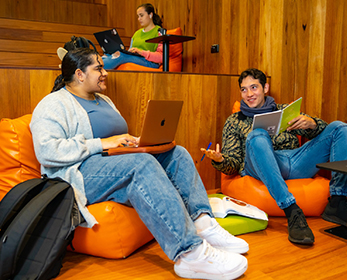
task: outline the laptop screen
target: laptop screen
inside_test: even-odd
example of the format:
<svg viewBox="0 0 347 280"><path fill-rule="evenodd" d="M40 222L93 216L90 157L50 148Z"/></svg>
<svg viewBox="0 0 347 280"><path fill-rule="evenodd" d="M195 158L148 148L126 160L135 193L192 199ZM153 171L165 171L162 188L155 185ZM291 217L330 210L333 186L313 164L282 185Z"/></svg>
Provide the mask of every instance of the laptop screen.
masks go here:
<svg viewBox="0 0 347 280"><path fill-rule="evenodd" d="M125 49L124 45L119 35L119 34L115 28L111 29L100 32L94 33L94 35L104 53L111 54L112 54L117 51L121 51Z"/></svg>

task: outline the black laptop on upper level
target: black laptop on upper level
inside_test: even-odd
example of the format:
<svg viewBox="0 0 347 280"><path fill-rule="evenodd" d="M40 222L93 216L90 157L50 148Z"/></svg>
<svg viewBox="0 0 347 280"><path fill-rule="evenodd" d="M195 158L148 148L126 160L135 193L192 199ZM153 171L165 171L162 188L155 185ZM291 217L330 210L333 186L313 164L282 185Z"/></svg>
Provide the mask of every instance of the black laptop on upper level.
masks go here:
<svg viewBox="0 0 347 280"><path fill-rule="evenodd" d="M119 34L115 28L111 29L100 32L94 33L94 35L104 53L111 54L115 53L117 51L123 52L124 53L141 57L144 57L139 54L130 52L126 50L124 45L119 35Z"/></svg>

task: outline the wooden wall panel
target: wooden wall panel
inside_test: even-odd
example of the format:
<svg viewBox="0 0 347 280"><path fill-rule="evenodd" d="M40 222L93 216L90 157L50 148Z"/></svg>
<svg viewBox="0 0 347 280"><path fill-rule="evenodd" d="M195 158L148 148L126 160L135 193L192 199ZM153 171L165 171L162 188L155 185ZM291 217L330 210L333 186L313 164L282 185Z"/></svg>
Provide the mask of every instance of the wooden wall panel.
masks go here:
<svg viewBox="0 0 347 280"><path fill-rule="evenodd" d="M270 46L269 47L268 51L271 54L267 57L269 64L267 69L263 64L262 70L267 72L267 75L271 75L271 88L270 86L271 95L279 102L281 102L281 95L283 82L282 73L282 67L286 67L286 65L283 61L282 53L283 53L284 31L284 17L282 12L284 9L284 2L287 0L271 0L267 2L269 7L268 9L267 16L266 20L270 23L270 27L267 30L267 39ZM279 47L274 46L273 42L276 42Z"/></svg>
<svg viewBox="0 0 347 280"><path fill-rule="evenodd" d="M237 75L247 68L254 67L262 69L267 75L272 77L271 94L279 102L289 102L300 96L304 97L303 110L314 116L321 116L329 122L337 119L347 121L346 105L347 99L341 90L347 82L346 65L346 47L347 5L345 0L311 0L305 1L287 0L173 0L151 0L164 22L164 27L170 29L180 26L184 35L196 36L196 40L183 43L183 71L189 73ZM57 67L57 60L53 50L67 40L72 34L83 35L94 41L91 29L116 27L123 32L122 36L128 46L132 34L139 28L136 15L136 8L148 0L24 0L20 1L4 0L0 2L0 40L0 65L11 66L22 61L30 66L47 67ZM49 29L54 24L65 25L64 31L60 30L37 33L35 27L23 33L23 28L12 26L13 34L19 42L10 37L9 26L4 27L4 21L25 20L32 25L45 23ZM210 54L211 44L220 44L220 53ZM30 49L31 53L21 51L21 47ZM42 46L38 47L33 43L42 41ZM37 52L32 52L37 47Z"/></svg>
<svg viewBox="0 0 347 280"><path fill-rule="evenodd" d="M346 16L346 7L347 9L346 1L343 1L343 5L344 9L341 9L340 3L338 1L334 1L327 6L326 17L326 35L324 39L324 56L323 67L324 71L323 74L324 76L322 88L322 92L331 92L327 97L323 95L321 102L324 103L324 110L322 110L322 117L336 119L340 117L337 109L336 111L337 106L346 108L345 98L343 93L339 90L344 88L340 88L340 75L342 59L341 61L343 47L342 46L342 38L347 36L343 32L343 25L338 23L343 22L343 16Z"/></svg>
<svg viewBox="0 0 347 280"><path fill-rule="evenodd" d="M0 87L1 91L0 96L0 113L1 117L14 118L31 112L30 103L30 92L28 87L30 83L30 76L28 70L14 69L0 69Z"/></svg>
<svg viewBox="0 0 347 280"><path fill-rule="evenodd" d="M30 93L30 102L31 110L30 112L34 111L33 110L43 97L50 93L53 87L56 77L61 74L61 70L49 70L51 71L43 70L29 70L30 75L29 76L30 79L28 85L28 89Z"/></svg>
<svg viewBox="0 0 347 280"><path fill-rule="evenodd" d="M101 26L107 26L107 6L102 1L76 0L22 0L18 1L6 0L2 0L0 3L0 18L8 18L28 20L36 21L57 22L75 24Z"/></svg>
<svg viewBox="0 0 347 280"><path fill-rule="evenodd" d="M184 43L184 55L183 71L197 73L229 74L237 75L247 68L254 67L261 69L268 75L272 77L271 95L279 102L290 102L300 96L304 98L303 109L309 114L316 116L321 116L329 122L338 119L346 122L346 99L339 87L347 83L346 74L346 41L345 37L347 17L346 0L311 0L307 1L287 0L247 0L243 1L233 0L180 0L170 1L158 0L153 3L164 20L164 27L171 28L180 25L185 35L196 36L196 40ZM132 27L126 29L127 36L131 36L138 27L136 17L131 18L133 22L129 23L129 17L140 3L145 3L147 0L123 0L126 9L131 10L118 16L118 23ZM220 54L210 54L211 44L220 44ZM109 14L117 14L117 10L109 10Z"/></svg>
<svg viewBox="0 0 347 280"><path fill-rule="evenodd" d="M307 90L304 95L306 109L310 114L315 115L320 115L322 107L322 90L324 73L323 69L324 61L324 57L321 52L324 52L325 32L326 6L322 2L324 1L317 1L317 3L312 11L314 15L311 20L312 28L310 28L310 33L309 40L311 45L310 47L311 49L308 56L307 86Z"/></svg>
<svg viewBox="0 0 347 280"><path fill-rule="evenodd" d="M347 36L343 35L342 35L341 50L341 57L337 59L339 59L341 64L340 65L340 71L336 74L340 77L335 81L340 84L338 85L340 86L339 91L339 97L338 101L336 105L338 109L337 112L337 119L347 121L347 95L345 94L344 87L347 81ZM347 34L347 19L346 21L347 13L347 4L345 0L343 3L342 9L344 12L344 18L342 28L342 34L343 34Z"/></svg>
<svg viewBox="0 0 347 280"><path fill-rule="evenodd" d="M343 90L347 80L347 2L343 0L310 0L306 1L290 0L175 0L151 0L164 22L164 27L169 29L181 26L184 35L196 36L196 40L183 43L183 73L203 74L204 79L209 80L206 74L237 75L247 68L254 67L262 69L271 79L270 93L279 102L290 102L300 96L304 97L302 109L308 114L321 117L329 122L338 119L347 122L347 98ZM122 37L128 40L139 27L136 15L136 7L148 0L76 0L72 1L62 0L23 0L19 1L3 0L0 4L0 65L11 67L20 61L40 67L52 67L56 70L58 62L54 50L57 46L68 40L65 36L77 33L93 39L92 30L99 30L113 26L122 30ZM152 75L133 74L140 80L145 77L145 81L137 81L128 86L140 96L144 95L148 84L154 83ZM173 86L182 89L178 82L167 84L161 82L166 79L161 76L154 81L169 92L177 92ZM188 88L192 86L202 90L201 84L194 83L199 78L191 76L191 82L182 81ZM220 44L219 54L211 54L210 49L212 44ZM134 100L116 96L123 105ZM32 41L43 42L36 51ZM21 46L28 48L30 52L21 52ZM25 32L17 22L25 23ZM25 111L19 103L18 112ZM18 77L26 82L26 75ZM218 78L219 82L225 83L224 78ZM142 89L141 94L137 90L138 86ZM13 36L19 40L17 45ZM202 102L206 96L200 96ZM121 82L116 88L123 86Z"/></svg>
<svg viewBox="0 0 347 280"><path fill-rule="evenodd" d="M66 42L70 41L72 35L78 37L82 36L95 44L97 50L101 53L103 53L92 33L103 31L106 27L83 25L73 25L58 23L47 23L36 21L0 18L0 65L4 66L19 67L36 67L40 68L45 67L58 68L60 61L56 53L58 47L63 47ZM123 38L124 45L129 45L131 38L123 36L125 33L123 28L117 28L119 33Z"/></svg>

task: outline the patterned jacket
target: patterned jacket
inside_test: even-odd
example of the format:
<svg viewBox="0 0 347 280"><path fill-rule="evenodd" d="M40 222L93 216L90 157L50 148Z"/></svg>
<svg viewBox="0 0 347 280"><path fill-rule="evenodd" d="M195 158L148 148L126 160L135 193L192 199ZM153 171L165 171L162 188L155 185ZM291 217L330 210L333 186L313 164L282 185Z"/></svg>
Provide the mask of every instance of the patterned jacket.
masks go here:
<svg viewBox="0 0 347 280"><path fill-rule="evenodd" d="M246 139L252 128L253 118L246 116L240 111L229 116L224 125L222 139L222 152L224 159L224 161L220 163L212 161L212 165L218 170L228 175L238 172L241 173L244 168L245 147ZM315 121L317 125L315 129L301 129L283 132L277 135L271 136L273 144L274 150L294 149L299 147L300 145L297 135L301 135L308 139L312 139L321 133L327 125L326 122L318 118L310 117ZM289 104L277 104L277 109L282 109ZM308 115L301 113L302 114L308 116Z"/></svg>

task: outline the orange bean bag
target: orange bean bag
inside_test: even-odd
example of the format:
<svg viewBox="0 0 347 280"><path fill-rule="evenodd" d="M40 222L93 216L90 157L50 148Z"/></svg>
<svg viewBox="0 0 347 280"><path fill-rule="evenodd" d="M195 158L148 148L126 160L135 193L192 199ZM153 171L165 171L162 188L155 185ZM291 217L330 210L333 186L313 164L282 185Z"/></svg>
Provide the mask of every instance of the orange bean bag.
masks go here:
<svg viewBox="0 0 347 280"><path fill-rule="evenodd" d="M178 43L176 44L170 44L169 49L169 72L181 72L182 70L182 61L183 45L182 43ZM143 66L132 63L126 63L117 67L116 70L140 71L151 71L162 72L163 68L162 64L158 69ZM182 31L180 27L177 27L179 28L168 30L167 29L167 34L176 35L182 35Z"/></svg>
<svg viewBox="0 0 347 280"><path fill-rule="evenodd" d="M75 232L73 243L76 252L88 254L101 257L116 259L121 258L125 258L138 248L154 238L143 223L134 209L111 201L108 201L88 206L89 211L93 214L99 223L92 228L86 228L78 227ZM40 169L40 165L35 156L29 124L31 119L31 115L26 115L16 119L2 119L0 123L0 201L11 188L19 183L32 178L38 178L41 176Z"/></svg>
<svg viewBox="0 0 347 280"><path fill-rule="evenodd" d="M261 181L249 176L242 177L239 175L229 175L222 174L221 181L221 192L226 195L248 203L255 206L264 211L270 216L285 216L284 211L280 209L270 194L267 188ZM329 193L329 180L323 177L317 175L316 178L285 180L289 190L295 197L298 205L303 211L306 216L320 216L323 212L328 201Z"/></svg>
<svg viewBox="0 0 347 280"><path fill-rule="evenodd" d="M246 202L257 207L265 212L270 216L285 216L284 211L280 209L270 194L266 186L260 181L250 176L229 175L221 174L221 190L223 194L227 195ZM303 211L306 216L320 216L328 202L329 192L329 180L316 174L315 178L286 180L286 183L290 192L294 195L299 206ZM240 110L240 102L236 101L231 109L233 113Z"/></svg>

